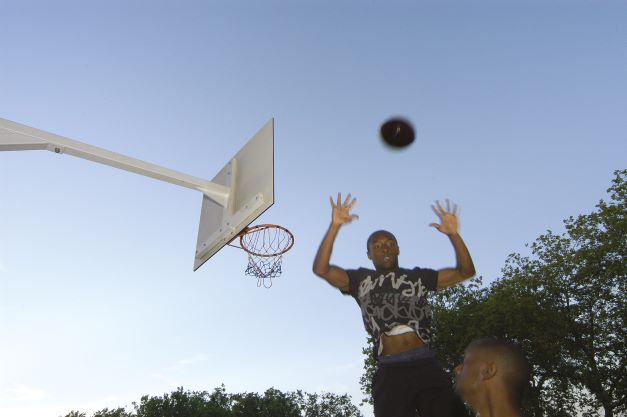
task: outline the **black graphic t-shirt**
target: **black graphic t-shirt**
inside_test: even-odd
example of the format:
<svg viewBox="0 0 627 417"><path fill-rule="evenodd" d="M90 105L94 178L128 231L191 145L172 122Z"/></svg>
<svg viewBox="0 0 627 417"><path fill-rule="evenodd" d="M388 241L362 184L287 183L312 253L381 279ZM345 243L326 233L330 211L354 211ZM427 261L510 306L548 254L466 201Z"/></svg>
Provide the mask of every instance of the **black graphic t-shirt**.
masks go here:
<svg viewBox="0 0 627 417"><path fill-rule="evenodd" d="M378 345L381 335L400 325L406 325L414 329L418 335L426 344L430 344L432 312L426 300L426 293L437 289L437 271L430 269L415 268L411 269L398 268L389 272L381 272L364 268L360 268L356 270L346 270L349 277L349 293L357 302L361 309L363 321L367 331L375 340Z"/></svg>

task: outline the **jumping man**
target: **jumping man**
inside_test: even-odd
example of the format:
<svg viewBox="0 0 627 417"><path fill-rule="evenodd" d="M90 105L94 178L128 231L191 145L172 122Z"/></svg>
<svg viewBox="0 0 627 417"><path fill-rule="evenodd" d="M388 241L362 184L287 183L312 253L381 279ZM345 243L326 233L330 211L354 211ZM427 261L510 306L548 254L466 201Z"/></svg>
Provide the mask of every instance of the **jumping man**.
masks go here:
<svg viewBox="0 0 627 417"><path fill-rule="evenodd" d="M450 238L456 257L456 267L437 270L419 268L407 269L399 267L398 258L400 252L397 240L392 233L382 230L373 232L367 240L367 255L375 268L344 269L330 264L333 245L340 228L359 217L351 212L357 201L349 194L343 202L339 193L335 203L331 197L332 220L319 248L313 264L313 272L346 295L351 295L360 307L365 328L375 341L375 355L378 367L373 382L374 411L376 417L414 417L416 409L422 417L450 417L454 395L450 379L436 361L434 352L429 349L431 338L431 311L426 301L426 292L451 286L475 275L475 269L470 255L459 233L458 227L457 206L447 201L445 209L439 201L432 208L441 221L430 225Z"/></svg>

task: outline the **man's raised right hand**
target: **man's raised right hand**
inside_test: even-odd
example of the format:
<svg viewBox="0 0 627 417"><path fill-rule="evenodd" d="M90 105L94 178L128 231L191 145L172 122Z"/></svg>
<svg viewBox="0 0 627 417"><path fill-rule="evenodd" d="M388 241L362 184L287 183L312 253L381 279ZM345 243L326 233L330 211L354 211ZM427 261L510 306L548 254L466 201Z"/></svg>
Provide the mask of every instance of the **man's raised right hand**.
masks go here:
<svg viewBox="0 0 627 417"><path fill-rule="evenodd" d="M341 193L338 193L337 202L335 202L331 196L330 198L330 202L332 206L332 223L336 225L341 225L350 223L354 220L358 219L360 217L355 214L350 214L350 210L353 208L357 201L355 198L351 198L350 192L344 201L342 203Z"/></svg>

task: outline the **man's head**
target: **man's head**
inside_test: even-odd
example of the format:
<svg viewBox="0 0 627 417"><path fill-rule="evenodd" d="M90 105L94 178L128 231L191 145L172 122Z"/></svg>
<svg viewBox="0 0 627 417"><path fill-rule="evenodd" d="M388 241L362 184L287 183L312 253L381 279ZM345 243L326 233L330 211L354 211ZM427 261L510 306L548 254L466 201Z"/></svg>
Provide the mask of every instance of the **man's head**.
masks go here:
<svg viewBox="0 0 627 417"><path fill-rule="evenodd" d="M390 232L383 230L378 230L371 234L367 241L367 255L374 265L376 270L390 270L398 267L398 256L400 252L395 236Z"/></svg>
<svg viewBox="0 0 627 417"><path fill-rule="evenodd" d="M486 402L499 403L519 409L522 401L522 397L530 377L530 366L521 349L516 345L510 342L494 338L485 338L472 341L465 350L463 362L455 368L456 381L455 390L468 405L476 411L482 408Z"/></svg>

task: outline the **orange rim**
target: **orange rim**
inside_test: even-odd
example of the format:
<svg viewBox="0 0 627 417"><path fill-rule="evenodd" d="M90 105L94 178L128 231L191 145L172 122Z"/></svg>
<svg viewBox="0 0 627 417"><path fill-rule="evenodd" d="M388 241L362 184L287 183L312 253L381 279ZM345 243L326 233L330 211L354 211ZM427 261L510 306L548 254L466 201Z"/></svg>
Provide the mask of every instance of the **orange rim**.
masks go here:
<svg viewBox="0 0 627 417"><path fill-rule="evenodd" d="M240 232L239 237L240 248L252 255L263 257L269 257L278 256L283 254L291 249L294 243L294 236L288 229L282 226L274 224L262 224L249 227L247 227ZM270 253L259 253L254 250L249 248L245 240L245 236L248 235L261 232L267 229L277 229L285 233L287 241L287 245L283 249Z"/></svg>

